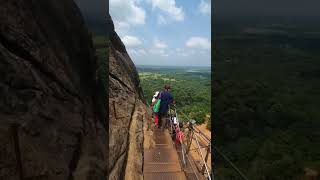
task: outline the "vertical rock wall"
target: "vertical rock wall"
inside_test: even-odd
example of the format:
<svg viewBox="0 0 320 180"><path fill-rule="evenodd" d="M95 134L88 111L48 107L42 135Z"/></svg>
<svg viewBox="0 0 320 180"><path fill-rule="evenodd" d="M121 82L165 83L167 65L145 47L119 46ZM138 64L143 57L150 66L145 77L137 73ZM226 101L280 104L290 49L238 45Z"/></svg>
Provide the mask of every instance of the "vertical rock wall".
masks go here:
<svg viewBox="0 0 320 180"><path fill-rule="evenodd" d="M96 73L97 67L94 49L78 8L72 0L57 1L53 0L38 1L32 0L25 1L15 0L0 0L0 117L0 179L50 179L54 180L63 179L107 179L107 147L106 140L108 136L106 127L107 121L103 113L107 105L96 105L96 99L101 97L97 88L97 78Z"/></svg>
<svg viewBox="0 0 320 180"><path fill-rule="evenodd" d="M108 167L110 173L109 178L110 180L123 179L143 179L142 168L143 164L143 122L146 106L143 102L143 96L139 81L138 73L123 44L117 34L115 33L113 24L109 15L108 22L110 43L109 66L109 163Z"/></svg>
<svg viewBox="0 0 320 180"><path fill-rule="evenodd" d="M86 28L79 10L72 0L56 1L52 0L36 1L0 0L0 120L0 166L0 179L50 179L54 180L65 179L119 179L142 179L143 145L143 135L142 130L145 106L137 72L120 39L115 32L110 15L107 20L110 40L109 45L109 100L101 100L106 95L101 93L97 72L97 61L91 39ZM107 101L109 104L109 121L106 116Z"/></svg>

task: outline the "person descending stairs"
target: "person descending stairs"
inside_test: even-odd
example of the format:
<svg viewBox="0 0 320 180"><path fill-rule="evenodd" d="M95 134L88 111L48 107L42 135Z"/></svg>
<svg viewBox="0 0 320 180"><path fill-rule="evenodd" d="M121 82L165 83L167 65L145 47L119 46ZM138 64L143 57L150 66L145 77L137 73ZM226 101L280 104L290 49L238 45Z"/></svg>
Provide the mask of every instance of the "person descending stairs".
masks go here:
<svg viewBox="0 0 320 180"><path fill-rule="evenodd" d="M144 149L144 156L143 175L145 180L195 180L193 179L201 180L203 179L199 172L196 172L195 165L189 160L191 159L186 160L186 151L183 144L184 134L182 131L183 123L178 120L174 99L170 92L171 87L165 84L164 91L155 91L149 111L152 115L154 119L154 125L151 132L149 126L146 128L149 132L145 132ZM148 119L150 120L145 124L151 124L152 119ZM174 109L170 109L172 105Z"/></svg>

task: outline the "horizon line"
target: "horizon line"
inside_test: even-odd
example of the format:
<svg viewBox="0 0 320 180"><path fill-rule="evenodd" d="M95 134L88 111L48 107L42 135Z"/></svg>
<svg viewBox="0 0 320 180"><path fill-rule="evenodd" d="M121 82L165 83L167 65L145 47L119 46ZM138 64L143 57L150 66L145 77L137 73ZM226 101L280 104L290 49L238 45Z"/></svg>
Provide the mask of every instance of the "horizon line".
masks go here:
<svg viewBox="0 0 320 180"><path fill-rule="evenodd" d="M181 67L210 67L210 68L213 66L209 65L163 65L149 64L136 64L136 66L167 66L178 67L176 66Z"/></svg>

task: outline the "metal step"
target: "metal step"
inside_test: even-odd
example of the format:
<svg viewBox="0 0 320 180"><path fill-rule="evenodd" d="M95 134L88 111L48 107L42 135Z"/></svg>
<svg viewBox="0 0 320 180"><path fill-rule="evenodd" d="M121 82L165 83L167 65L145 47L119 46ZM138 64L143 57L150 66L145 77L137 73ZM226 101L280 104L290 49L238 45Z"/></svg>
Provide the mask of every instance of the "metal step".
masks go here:
<svg viewBox="0 0 320 180"><path fill-rule="evenodd" d="M148 164L144 164L144 172L148 173L153 172L153 173L162 172L181 172L181 168L179 163L146 163Z"/></svg>
<svg viewBox="0 0 320 180"><path fill-rule="evenodd" d="M173 172L175 173L169 172L165 173L161 172L163 173L145 173L144 176L144 180L186 180L186 177L184 173L182 172Z"/></svg>
<svg viewBox="0 0 320 180"><path fill-rule="evenodd" d="M186 177L187 180L205 180L204 176L199 173L196 172L196 174L194 173L185 173Z"/></svg>
<svg viewBox="0 0 320 180"><path fill-rule="evenodd" d="M172 140L170 139L171 138L165 135L155 135L157 134L154 135L155 137L154 136L155 144L168 144L168 145L172 144Z"/></svg>
<svg viewBox="0 0 320 180"><path fill-rule="evenodd" d="M175 149L171 148L158 148L156 149L145 149L144 156L144 162L145 164L150 163L166 163L175 162L179 162L179 160L176 152Z"/></svg>
<svg viewBox="0 0 320 180"><path fill-rule="evenodd" d="M186 176L182 170L177 153L170 136L167 130L162 131L158 129L154 129L153 138L155 142L155 145L153 149L144 149L144 164L143 171L145 180L186 180Z"/></svg>
<svg viewBox="0 0 320 180"><path fill-rule="evenodd" d="M155 144L155 149L162 148L173 148L173 145L167 144Z"/></svg>

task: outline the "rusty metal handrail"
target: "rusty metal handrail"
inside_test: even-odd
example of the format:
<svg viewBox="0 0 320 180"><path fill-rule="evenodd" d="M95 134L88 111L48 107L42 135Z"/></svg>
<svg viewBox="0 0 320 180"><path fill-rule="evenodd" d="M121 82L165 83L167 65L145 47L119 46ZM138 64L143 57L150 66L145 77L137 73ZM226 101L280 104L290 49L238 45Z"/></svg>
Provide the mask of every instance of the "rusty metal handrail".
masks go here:
<svg viewBox="0 0 320 180"><path fill-rule="evenodd" d="M184 147L184 145L182 141L180 141L182 153L183 160L184 166L185 168L186 165L184 151L183 145Z"/></svg>
<svg viewBox="0 0 320 180"><path fill-rule="evenodd" d="M206 162L204 156L203 158L203 154L201 150L199 150L201 157L205 167L205 169L207 173L209 180L211 180L211 178L210 174L209 169ZM200 145L197 138L197 134L195 137L196 142L198 147L200 148ZM208 152L207 153L208 155Z"/></svg>
<svg viewBox="0 0 320 180"><path fill-rule="evenodd" d="M203 139L208 143L212 142L211 141L211 138L208 137L196 127L193 126L193 127L196 131L196 132L200 134Z"/></svg>
<svg viewBox="0 0 320 180"><path fill-rule="evenodd" d="M189 161L189 157L187 155L190 149L192 143L193 135L194 135L198 148L200 151L201 160L203 164L202 173L205 173L206 171L207 177L210 180L211 180L211 177L208 165L207 166L207 161L208 157L211 152L210 143L211 145L211 138L209 138L198 129L199 128L194 127L190 124L189 123L189 128L191 135L190 137L190 134L188 134L189 138L189 139L187 142L187 146L186 155L188 158ZM198 141L197 135L198 135L203 138L205 142L208 143L207 153L205 158L200 148L200 145ZM177 111L174 105L174 112L176 116L178 122L179 122L177 114ZM171 108L169 105L169 111L171 114ZM184 157L184 153L182 148L182 154ZM183 149L183 144L181 141L181 145ZM172 123L171 120L170 118L170 123ZM214 180L213 176L212 174L212 177ZM187 115L184 116L188 117Z"/></svg>
<svg viewBox="0 0 320 180"><path fill-rule="evenodd" d="M198 180L199 180L199 177L198 176L196 172L195 174L196 170L194 168L192 163L189 157L187 156L186 156L188 160L192 170L194 173L197 179Z"/></svg>

